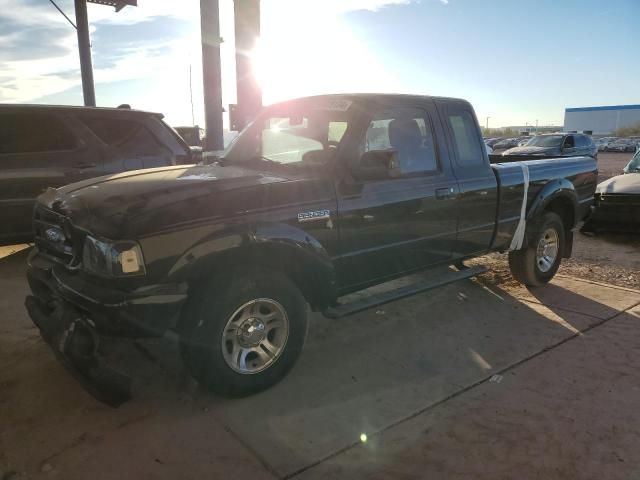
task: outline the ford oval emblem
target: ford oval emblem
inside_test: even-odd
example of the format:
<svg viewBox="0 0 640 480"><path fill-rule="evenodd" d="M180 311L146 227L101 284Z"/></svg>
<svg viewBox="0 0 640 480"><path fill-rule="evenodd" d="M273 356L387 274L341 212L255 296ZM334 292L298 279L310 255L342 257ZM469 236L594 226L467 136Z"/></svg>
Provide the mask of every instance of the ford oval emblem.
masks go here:
<svg viewBox="0 0 640 480"><path fill-rule="evenodd" d="M45 236L48 241L56 243L63 241L65 238L63 234L60 229L54 228L50 228L45 231Z"/></svg>

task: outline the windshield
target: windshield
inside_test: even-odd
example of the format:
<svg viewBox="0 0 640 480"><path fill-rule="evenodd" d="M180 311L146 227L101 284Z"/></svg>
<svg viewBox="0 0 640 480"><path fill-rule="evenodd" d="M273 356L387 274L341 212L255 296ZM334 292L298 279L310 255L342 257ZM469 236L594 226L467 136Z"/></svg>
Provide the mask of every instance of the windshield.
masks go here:
<svg viewBox="0 0 640 480"><path fill-rule="evenodd" d="M530 139L526 146L548 147L559 147L562 143L563 135L545 135L543 136L536 136Z"/></svg>
<svg viewBox="0 0 640 480"><path fill-rule="evenodd" d="M267 110L243 132L224 154L224 164L252 163L258 161L273 165L296 165L325 164L333 158L348 128L351 117L348 110L352 103L346 100L339 102L326 100L322 102L317 101L313 103L293 102L273 107Z"/></svg>
<svg viewBox="0 0 640 480"><path fill-rule="evenodd" d="M639 172L640 172L640 150L639 150L624 169L624 172L628 173Z"/></svg>

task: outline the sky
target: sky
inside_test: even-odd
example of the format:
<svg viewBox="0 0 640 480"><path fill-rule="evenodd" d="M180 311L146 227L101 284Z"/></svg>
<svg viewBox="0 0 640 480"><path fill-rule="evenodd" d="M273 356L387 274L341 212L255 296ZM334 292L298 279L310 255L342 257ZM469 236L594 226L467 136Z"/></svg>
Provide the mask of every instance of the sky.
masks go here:
<svg viewBox="0 0 640 480"><path fill-rule="evenodd" d="M262 0L262 37L252 54L266 104L303 95L349 92L393 92L461 97L471 101L482 124L492 127L515 125L562 125L565 107L640 104L640 0ZM199 0L138 0L138 7L127 7L117 14L111 7L88 5L97 102L99 106L115 106L126 102L137 108L163 112L171 125L203 124ZM0 0L0 103L83 104L75 30L48 0ZM235 103L233 0L220 0L222 38L223 104ZM73 20L73 0L55 0ZM191 90L194 102L192 117Z"/></svg>

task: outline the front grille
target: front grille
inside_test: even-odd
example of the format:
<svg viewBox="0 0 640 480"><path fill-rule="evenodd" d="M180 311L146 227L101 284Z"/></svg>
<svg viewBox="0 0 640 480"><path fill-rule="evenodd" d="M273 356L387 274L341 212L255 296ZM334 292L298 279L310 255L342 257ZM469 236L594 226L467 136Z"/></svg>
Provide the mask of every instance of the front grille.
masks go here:
<svg viewBox="0 0 640 480"><path fill-rule="evenodd" d="M630 219L633 218L640 217L640 195L628 194L601 194L596 195L595 204L601 211L606 212L610 211L620 214L627 214L631 215Z"/></svg>
<svg viewBox="0 0 640 480"><path fill-rule="evenodd" d="M81 256L81 247L82 243L75 232L68 218L61 214L37 205L34 211L33 226L35 239L35 243L41 253L58 262L71 267L75 266L79 263Z"/></svg>

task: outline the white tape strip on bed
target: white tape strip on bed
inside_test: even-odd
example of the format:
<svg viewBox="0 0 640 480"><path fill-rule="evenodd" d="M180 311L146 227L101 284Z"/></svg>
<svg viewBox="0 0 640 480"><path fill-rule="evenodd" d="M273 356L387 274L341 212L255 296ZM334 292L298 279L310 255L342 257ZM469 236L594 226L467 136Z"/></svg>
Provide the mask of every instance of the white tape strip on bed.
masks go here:
<svg viewBox="0 0 640 480"><path fill-rule="evenodd" d="M519 162L519 166L521 167L524 179L524 189L519 222L512 239L509 251L518 250L522 248L526 227L526 209L528 197L529 181L529 170L527 165L523 162Z"/></svg>

